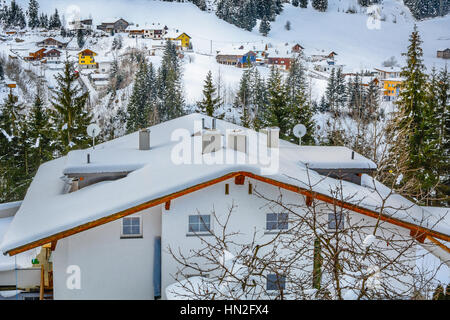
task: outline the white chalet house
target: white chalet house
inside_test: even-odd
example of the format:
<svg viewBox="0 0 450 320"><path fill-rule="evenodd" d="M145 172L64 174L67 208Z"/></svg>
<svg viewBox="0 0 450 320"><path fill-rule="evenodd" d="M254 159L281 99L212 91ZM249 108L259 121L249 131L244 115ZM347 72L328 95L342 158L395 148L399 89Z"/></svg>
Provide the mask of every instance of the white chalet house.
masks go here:
<svg viewBox="0 0 450 320"><path fill-rule="evenodd" d="M351 209L349 214L360 219L375 219L370 216L380 209L382 195L389 192L385 186L375 192L374 185L380 185L368 175L377 168L373 162L344 147L322 147L300 146L278 139L278 131L274 127L258 133L221 120L216 120L200 114L190 114L110 141L85 150L72 151L66 156L43 164L39 169L1 244L0 251L11 256L51 243L53 275L53 294L55 299L153 299L157 296L167 299L165 289L175 283L174 277L180 267L170 253L169 248L185 253L201 247L201 236L209 237L210 232L219 231L220 227L211 217L212 210L219 216L227 213L232 203L237 207L229 223L229 230L241 233L244 240L256 230L261 240L273 237L268 223L274 212L265 205L266 201L256 195L254 190L275 198L281 194L288 203L307 203L311 201L335 203L329 187L342 183L344 193L352 196L347 202L338 204ZM414 231L426 235L417 241L427 243L431 251L442 260L449 261L448 243L450 235L448 220L440 220L436 212L418 206L399 195L392 195L380 216L382 223L390 226L390 232L409 236ZM69 277L79 274L79 286L71 287L67 285ZM391 209L399 206L405 209L401 212ZM344 181L334 179L345 174ZM256 147L251 142L258 138Z"/></svg>

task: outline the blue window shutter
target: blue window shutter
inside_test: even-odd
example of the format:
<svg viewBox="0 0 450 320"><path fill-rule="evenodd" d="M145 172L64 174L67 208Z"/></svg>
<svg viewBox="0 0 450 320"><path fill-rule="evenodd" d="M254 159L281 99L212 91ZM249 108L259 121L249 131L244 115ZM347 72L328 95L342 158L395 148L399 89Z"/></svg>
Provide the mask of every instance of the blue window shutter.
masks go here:
<svg viewBox="0 0 450 320"><path fill-rule="evenodd" d="M153 276L154 296L157 297L161 297L161 237L155 237L154 242L154 259Z"/></svg>

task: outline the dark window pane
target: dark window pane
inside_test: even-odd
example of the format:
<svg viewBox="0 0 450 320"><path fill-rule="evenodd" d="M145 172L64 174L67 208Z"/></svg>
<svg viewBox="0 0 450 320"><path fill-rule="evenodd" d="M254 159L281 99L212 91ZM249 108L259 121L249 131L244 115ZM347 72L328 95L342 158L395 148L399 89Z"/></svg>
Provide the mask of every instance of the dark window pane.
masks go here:
<svg viewBox="0 0 450 320"><path fill-rule="evenodd" d="M137 235L140 234L140 227L138 226L132 226L132 234L133 234Z"/></svg>
<svg viewBox="0 0 450 320"><path fill-rule="evenodd" d="M273 230L277 229L277 223L273 221L267 221L266 225L266 229L269 230Z"/></svg>
<svg viewBox="0 0 450 320"><path fill-rule="evenodd" d="M128 226L131 225L131 222L129 218L124 218L123 220L123 224L124 226Z"/></svg>
<svg viewBox="0 0 450 320"><path fill-rule="evenodd" d="M123 234L126 235L130 235L131 233L131 226L123 226Z"/></svg>
<svg viewBox="0 0 450 320"><path fill-rule="evenodd" d="M189 215L189 224L196 223L198 222L198 216L191 215L190 217Z"/></svg>
<svg viewBox="0 0 450 320"><path fill-rule="evenodd" d="M269 274L267 277L267 284L266 289L269 290L278 290L285 289L285 276L279 276L275 274Z"/></svg>

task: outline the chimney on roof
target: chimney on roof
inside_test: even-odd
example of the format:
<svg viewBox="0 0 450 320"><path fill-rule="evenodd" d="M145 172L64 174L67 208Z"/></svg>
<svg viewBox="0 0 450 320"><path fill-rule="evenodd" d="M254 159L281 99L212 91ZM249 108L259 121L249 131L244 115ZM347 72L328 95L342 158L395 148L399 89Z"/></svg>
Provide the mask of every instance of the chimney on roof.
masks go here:
<svg viewBox="0 0 450 320"><path fill-rule="evenodd" d="M353 161L355 157L355 153L353 150L352 152L351 158Z"/></svg>
<svg viewBox="0 0 450 320"><path fill-rule="evenodd" d="M139 131L139 150L150 150L150 130L148 129L143 129Z"/></svg>
<svg viewBox="0 0 450 320"><path fill-rule="evenodd" d="M212 119L212 128L210 129L206 129L204 125L204 119L201 120L203 120L202 137L202 154L210 153L218 151L223 148L222 147L222 135L220 131L216 129L216 119Z"/></svg>
<svg viewBox="0 0 450 320"><path fill-rule="evenodd" d="M246 153L248 148L247 147L247 136L245 132L239 129L235 130L233 130L228 133L227 140L227 144L228 148L241 152Z"/></svg>
<svg viewBox="0 0 450 320"><path fill-rule="evenodd" d="M267 147L270 148L278 148L279 146L279 133L280 129L277 127L271 127L260 130L262 133L267 135Z"/></svg>

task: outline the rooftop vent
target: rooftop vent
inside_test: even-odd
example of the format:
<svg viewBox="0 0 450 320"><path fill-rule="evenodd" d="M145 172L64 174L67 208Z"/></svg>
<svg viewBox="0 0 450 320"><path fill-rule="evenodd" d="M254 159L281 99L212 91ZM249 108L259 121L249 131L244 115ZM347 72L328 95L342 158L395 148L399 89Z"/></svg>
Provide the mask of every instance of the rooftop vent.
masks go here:
<svg viewBox="0 0 450 320"><path fill-rule="evenodd" d="M247 136L245 132L243 130L237 129L238 130L233 130L228 133L227 145L229 149L232 149L241 152L246 153L248 148L247 145Z"/></svg>
<svg viewBox="0 0 450 320"><path fill-rule="evenodd" d="M261 130L261 132L267 135L267 147L270 148L278 148L279 146L279 133L280 129L277 127L269 127L271 128L266 128Z"/></svg>
<svg viewBox="0 0 450 320"><path fill-rule="evenodd" d="M143 129L139 131L139 150L150 150L150 130L146 129Z"/></svg>
<svg viewBox="0 0 450 320"><path fill-rule="evenodd" d="M216 129L216 119L212 118L212 124L211 129L207 129L205 126L205 119L202 119L202 154L210 153L218 151L222 148L222 135L220 131Z"/></svg>

